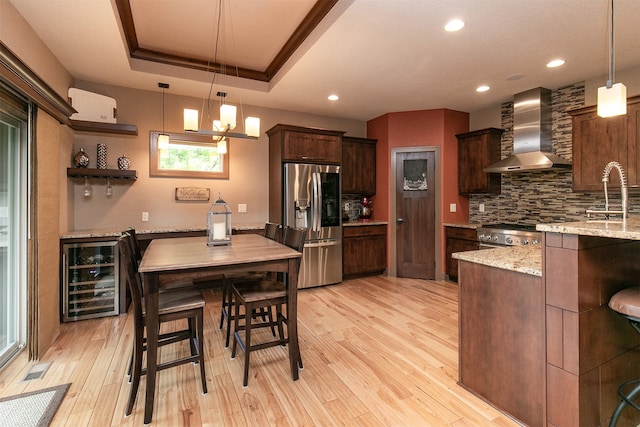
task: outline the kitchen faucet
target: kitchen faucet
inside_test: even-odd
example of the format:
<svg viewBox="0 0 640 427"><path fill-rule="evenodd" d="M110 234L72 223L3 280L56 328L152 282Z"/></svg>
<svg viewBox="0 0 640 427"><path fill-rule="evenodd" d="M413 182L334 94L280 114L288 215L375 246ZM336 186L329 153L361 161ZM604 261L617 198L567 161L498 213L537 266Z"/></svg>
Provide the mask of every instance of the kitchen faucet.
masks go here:
<svg viewBox="0 0 640 427"><path fill-rule="evenodd" d="M617 161L610 161L605 167L603 174L602 181L604 186L605 206L604 211L592 210L586 210L587 218L592 214L604 214L607 220L611 214L621 214L624 219L628 217L628 191L626 177L622 166ZM607 185L611 171L613 168L617 169L620 178L621 198L621 210L610 210Z"/></svg>

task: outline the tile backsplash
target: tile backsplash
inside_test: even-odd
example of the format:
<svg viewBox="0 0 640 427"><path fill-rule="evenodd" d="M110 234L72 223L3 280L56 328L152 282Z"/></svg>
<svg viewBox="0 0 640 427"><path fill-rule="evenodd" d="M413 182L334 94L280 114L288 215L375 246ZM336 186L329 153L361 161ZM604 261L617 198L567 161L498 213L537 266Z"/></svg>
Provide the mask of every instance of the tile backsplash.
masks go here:
<svg viewBox="0 0 640 427"><path fill-rule="evenodd" d="M572 188L572 170L553 170L549 171L523 172L502 174L501 195L471 195L469 201L470 223L491 223L495 222L529 224L576 221L584 220L586 209L595 207L602 208L604 204L604 193L573 193ZM584 83L577 83L552 91L552 127L553 153L568 159L572 159L572 135L571 116L565 111L584 106L585 92ZM505 131L502 136L502 159L513 151L513 102L502 103L502 127ZM630 214L640 214L640 194L629 194ZM620 193L614 189L610 193L611 203L620 203ZM479 211L480 204L484 204L484 212Z"/></svg>

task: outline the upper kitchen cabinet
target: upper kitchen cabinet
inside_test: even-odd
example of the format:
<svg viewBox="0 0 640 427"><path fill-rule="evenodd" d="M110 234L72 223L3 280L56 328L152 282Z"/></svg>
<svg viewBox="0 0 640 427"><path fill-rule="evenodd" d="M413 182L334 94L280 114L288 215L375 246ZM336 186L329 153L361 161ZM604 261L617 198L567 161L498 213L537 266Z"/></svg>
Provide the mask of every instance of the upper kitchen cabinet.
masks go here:
<svg viewBox="0 0 640 427"><path fill-rule="evenodd" d="M458 178L459 194L485 193L490 194L500 194L501 188L501 176L497 173L484 173L483 168L500 160L501 156L501 137L504 130L495 128L489 128L456 135L458 142Z"/></svg>
<svg viewBox="0 0 640 427"><path fill-rule="evenodd" d="M377 140L344 136L342 139L342 194L350 194L372 196L376 191L376 146Z"/></svg>
<svg viewBox="0 0 640 427"><path fill-rule="evenodd" d="M322 164L341 164L342 154L342 149L341 145L344 132L300 127L288 125L279 124L267 131L270 144L270 157L279 157L281 162L311 163Z"/></svg>
<svg viewBox="0 0 640 427"><path fill-rule="evenodd" d="M573 184L573 191L603 191L602 175L606 164L611 161L618 161L623 167L627 175L629 188L640 188L640 96L628 99L626 115L604 118L597 116L597 106L591 106L569 111L572 116ZM619 180L617 174L611 174L611 186L619 186Z"/></svg>

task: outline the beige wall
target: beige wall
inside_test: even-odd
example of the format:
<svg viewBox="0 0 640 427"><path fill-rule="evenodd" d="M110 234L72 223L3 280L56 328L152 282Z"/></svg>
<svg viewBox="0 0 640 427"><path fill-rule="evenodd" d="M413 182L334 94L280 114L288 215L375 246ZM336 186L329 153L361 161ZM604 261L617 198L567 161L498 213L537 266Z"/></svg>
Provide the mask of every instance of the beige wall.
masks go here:
<svg viewBox="0 0 640 427"><path fill-rule="evenodd" d="M134 182L119 182L112 179L113 197L105 198L106 179L92 179L93 195L89 200L82 196L83 180L69 180L72 187L68 195L69 217L68 221L74 230L102 229L121 229L131 226L141 229L188 226L204 226L207 211L212 202L175 202L174 195L176 187L192 186L210 188L213 199L219 192L232 209L232 222L239 225L264 223L268 218L268 139L265 132L277 123L341 130L352 136L366 136L366 122L318 116L244 105L244 115L261 117L261 135L258 141L237 139L231 139L228 145L230 160L230 175L228 180L212 179L186 179L149 176L149 130L162 130L162 97L157 87L144 91L77 81L77 87L117 99L118 123L133 124L137 126L138 136L109 135L81 132L75 133L73 148L62 157L61 169L71 166L73 154L83 147L90 157L90 167L95 167L97 143L107 144L107 158L108 168L117 168L117 158L123 154L130 158L139 178ZM171 94L169 89L165 96L165 132L182 132L183 109L187 107L201 109L202 99L189 98ZM238 203L247 204L247 213L237 214ZM141 216L142 211L149 212L149 221L142 223ZM231 92L229 102L234 104Z"/></svg>
<svg viewBox="0 0 640 427"><path fill-rule="evenodd" d="M59 334L59 254L60 212L63 207L61 202L60 155L60 147L72 144L72 134L49 115L39 110L36 124L37 155L37 165L35 173L39 196L37 201L38 227L37 243L38 270L35 274L39 282L38 296L39 303L37 317L38 345L34 350L36 356L42 355ZM72 85L73 79L17 12L8 0L0 0L0 40L15 54L60 95L66 98L67 88Z"/></svg>

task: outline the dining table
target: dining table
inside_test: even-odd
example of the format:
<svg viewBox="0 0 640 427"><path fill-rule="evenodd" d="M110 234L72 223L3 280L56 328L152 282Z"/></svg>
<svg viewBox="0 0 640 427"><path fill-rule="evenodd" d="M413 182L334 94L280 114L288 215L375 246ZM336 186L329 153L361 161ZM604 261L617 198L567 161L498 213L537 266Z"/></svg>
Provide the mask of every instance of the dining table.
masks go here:
<svg viewBox="0 0 640 427"><path fill-rule="evenodd" d="M289 344L289 356L292 379L297 381L299 374L298 370L299 350L297 327L297 285L301 252L258 234L232 234L230 245L208 246L206 237L185 237L153 239L145 251L138 269L143 278L147 333L147 370L144 424L151 422L153 412L158 352L158 295L163 283L190 278L194 279L218 274L255 271L269 271L286 273L287 293L287 302L286 309L288 322Z"/></svg>

